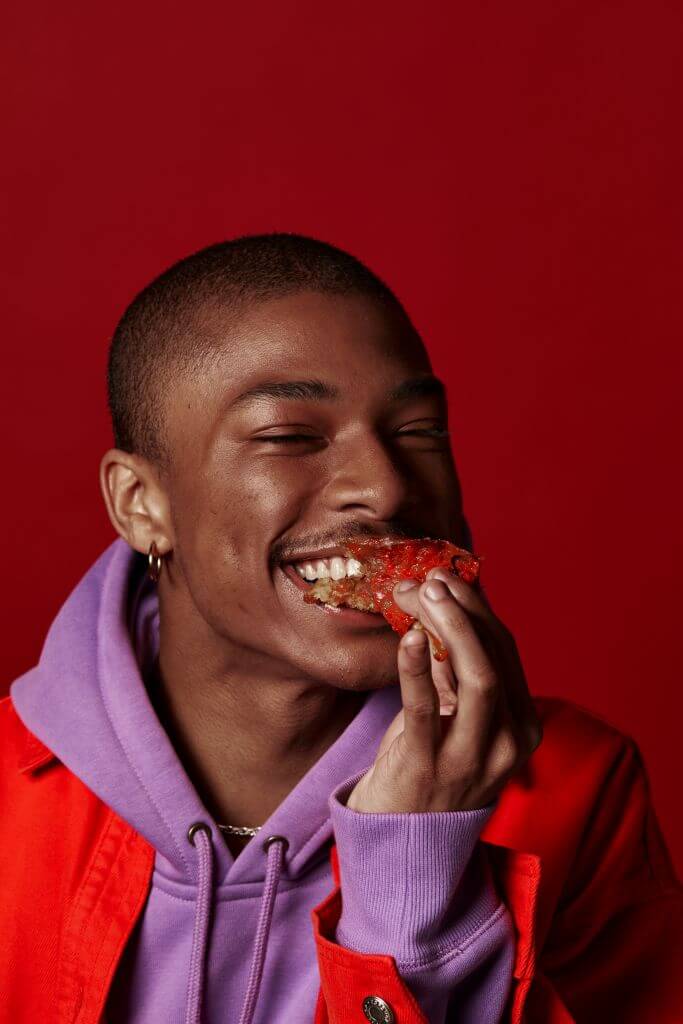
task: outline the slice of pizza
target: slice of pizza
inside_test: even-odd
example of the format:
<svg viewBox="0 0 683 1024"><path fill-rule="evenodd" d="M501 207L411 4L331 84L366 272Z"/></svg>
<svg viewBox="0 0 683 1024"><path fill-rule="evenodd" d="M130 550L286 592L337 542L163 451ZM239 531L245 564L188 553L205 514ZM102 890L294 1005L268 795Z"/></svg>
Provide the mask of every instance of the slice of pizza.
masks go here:
<svg viewBox="0 0 683 1024"><path fill-rule="evenodd" d="M411 578L423 583L429 570L436 567L443 567L455 572L466 582L472 583L479 577L480 558L448 541L427 538L407 540L381 539L352 540L346 545L349 558L356 561L354 573L339 580L319 578L304 595L304 602L348 607L381 614L396 632L403 636L411 627L424 628L416 619L403 611L394 601L392 595L393 589L400 580ZM447 652L439 638L428 632L433 656L440 661L446 660Z"/></svg>

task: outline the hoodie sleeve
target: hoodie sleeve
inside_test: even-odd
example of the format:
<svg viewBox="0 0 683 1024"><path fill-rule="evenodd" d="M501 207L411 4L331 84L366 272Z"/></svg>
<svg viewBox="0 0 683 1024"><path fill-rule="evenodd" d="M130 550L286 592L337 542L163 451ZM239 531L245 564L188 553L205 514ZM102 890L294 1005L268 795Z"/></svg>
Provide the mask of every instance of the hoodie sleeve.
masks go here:
<svg viewBox="0 0 683 1024"><path fill-rule="evenodd" d="M496 893L479 835L495 808L495 803L480 809L458 812L402 813L367 813L348 809L345 802L364 771L341 783L331 794L329 803L339 862L342 910L334 936L337 943L356 952L394 956L399 974L409 988L430 1024L447 1024L449 1009L459 1024L496 1024L502 1019L511 983L515 940L510 914Z"/></svg>

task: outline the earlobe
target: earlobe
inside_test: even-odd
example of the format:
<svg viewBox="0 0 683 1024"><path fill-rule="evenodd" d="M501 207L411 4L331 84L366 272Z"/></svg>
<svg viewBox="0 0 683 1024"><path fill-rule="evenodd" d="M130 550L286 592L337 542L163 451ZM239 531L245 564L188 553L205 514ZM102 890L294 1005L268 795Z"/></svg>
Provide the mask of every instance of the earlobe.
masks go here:
<svg viewBox="0 0 683 1024"><path fill-rule="evenodd" d="M170 530L170 520L167 496L150 463L142 457L112 447L101 458L99 474L100 487L110 521L116 532L134 549L146 555L153 540L161 556L166 554L173 546Z"/></svg>

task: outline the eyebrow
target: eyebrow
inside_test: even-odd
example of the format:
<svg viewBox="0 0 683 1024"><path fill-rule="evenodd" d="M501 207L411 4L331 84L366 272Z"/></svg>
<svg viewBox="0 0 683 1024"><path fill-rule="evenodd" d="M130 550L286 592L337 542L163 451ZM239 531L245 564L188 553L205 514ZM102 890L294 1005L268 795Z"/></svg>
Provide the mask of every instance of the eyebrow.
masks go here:
<svg viewBox="0 0 683 1024"><path fill-rule="evenodd" d="M238 395L229 405L233 409L249 402L263 398L270 398L290 400L311 400L315 401L334 400L339 398L340 393L337 387L315 379L292 381L273 380L261 382ZM434 396L445 398L445 386L441 380L431 375L427 375L406 380L388 393L389 401L398 401L412 398Z"/></svg>

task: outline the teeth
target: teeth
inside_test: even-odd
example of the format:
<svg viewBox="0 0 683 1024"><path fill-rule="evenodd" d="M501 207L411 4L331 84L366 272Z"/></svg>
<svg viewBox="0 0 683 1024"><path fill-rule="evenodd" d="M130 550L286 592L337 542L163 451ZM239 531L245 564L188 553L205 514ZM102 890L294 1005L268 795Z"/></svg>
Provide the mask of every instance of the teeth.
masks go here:
<svg viewBox="0 0 683 1024"><path fill-rule="evenodd" d="M363 575L362 564L354 558L345 559L337 555L329 559L317 559L313 561L306 561L295 563L294 567L299 576L309 581L327 578L338 580L348 577L359 577Z"/></svg>
<svg viewBox="0 0 683 1024"><path fill-rule="evenodd" d="M347 569L345 560L340 557L336 556L330 559L330 575L334 581L345 577L347 574Z"/></svg>

